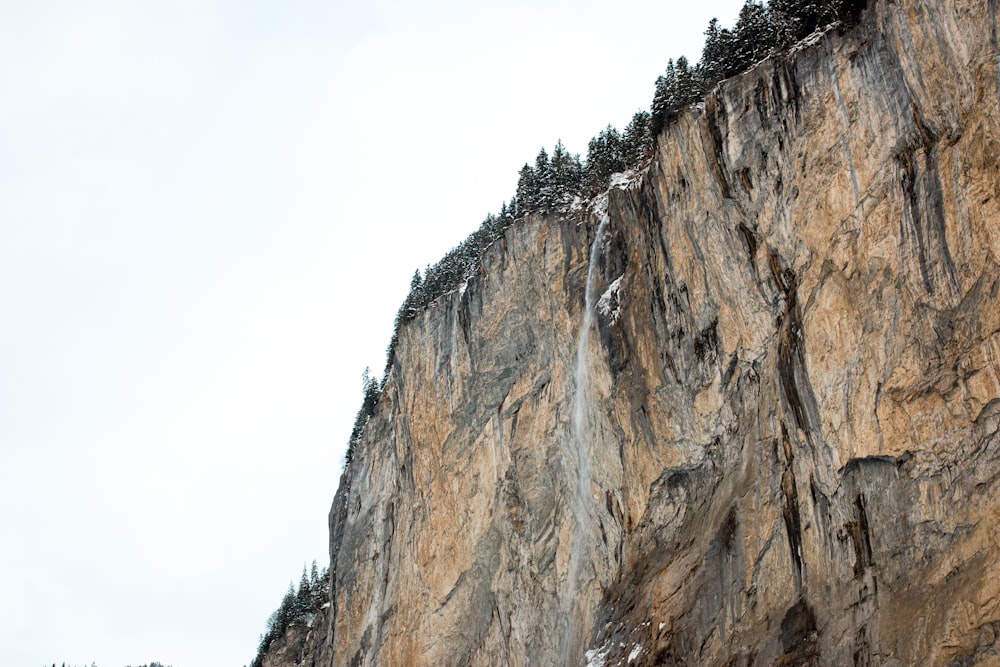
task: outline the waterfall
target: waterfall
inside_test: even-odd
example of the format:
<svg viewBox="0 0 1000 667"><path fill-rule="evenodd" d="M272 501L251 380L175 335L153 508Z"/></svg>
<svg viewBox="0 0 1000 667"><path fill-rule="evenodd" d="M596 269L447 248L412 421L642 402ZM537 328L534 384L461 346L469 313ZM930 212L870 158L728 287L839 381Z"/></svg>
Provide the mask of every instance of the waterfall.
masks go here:
<svg viewBox="0 0 1000 667"><path fill-rule="evenodd" d="M588 388L588 374L587 351L595 314L596 298L594 292L597 267L609 218L605 209L599 213L600 220L590 252L585 288L585 297L583 318L577 341L576 362L574 371L575 389L571 419L571 453L565 462L568 481L574 477L568 460L575 457L575 489L570 499L573 518L573 529L570 555L562 604L564 622L563 645L566 664L571 665L576 653L577 631L574 612L579 591L578 578L588 529L587 520L591 503L590 430L590 398Z"/></svg>

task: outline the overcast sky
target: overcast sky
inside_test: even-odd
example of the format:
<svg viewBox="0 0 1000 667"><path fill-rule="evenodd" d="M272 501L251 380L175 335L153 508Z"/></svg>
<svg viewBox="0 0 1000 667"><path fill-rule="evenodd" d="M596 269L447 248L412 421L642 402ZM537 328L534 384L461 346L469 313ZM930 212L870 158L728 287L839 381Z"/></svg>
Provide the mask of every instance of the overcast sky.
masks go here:
<svg viewBox="0 0 1000 667"><path fill-rule="evenodd" d="M739 0L688 2L546 0L491 2L448 0L354 2L297 0L0 1L0 666L35 667L56 662L117 667L156 660L179 667L237 666L250 662L266 620L306 562L327 563L327 518L367 365L380 373L394 316L414 270L434 262L514 193L518 167L561 138L570 151L585 154L587 140L610 122L620 128L651 100L654 80L672 56L699 57L703 30L712 16L731 26Z"/></svg>

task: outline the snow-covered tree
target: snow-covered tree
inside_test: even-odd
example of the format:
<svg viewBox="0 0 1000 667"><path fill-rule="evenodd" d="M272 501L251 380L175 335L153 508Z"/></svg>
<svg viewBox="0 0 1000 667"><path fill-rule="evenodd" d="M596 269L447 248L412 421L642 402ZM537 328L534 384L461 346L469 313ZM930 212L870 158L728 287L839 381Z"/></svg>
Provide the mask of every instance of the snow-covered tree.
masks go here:
<svg viewBox="0 0 1000 667"><path fill-rule="evenodd" d="M637 168L651 151L653 146L653 139L650 129L650 113L641 111L634 114L630 122L626 127L622 135L622 154L625 165L629 168Z"/></svg>
<svg viewBox="0 0 1000 667"><path fill-rule="evenodd" d="M735 60L734 65L736 71L742 71L765 57L782 43L782 22L774 13L772 9L755 0L747 0L740 11L735 30L734 49Z"/></svg>
<svg viewBox="0 0 1000 667"><path fill-rule="evenodd" d="M582 179L582 165L578 155L570 154L565 148L561 140L558 140L553 150L550 162L553 175L555 188L558 199L566 201L579 191Z"/></svg>
<svg viewBox="0 0 1000 667"><path fill-rule="evenodd" d="M607 188L612 174L625 171L627 167L624 155L624 147L621 135L613 126L609 125L596 137L592 138L588 144L588 151L584 171L584 192L589 195L593 195Z"/></svg>
<svg viewBox="0 0 1000 667"><path fill-rule="evenodd" d="M305 565L304 564L298 589L296 595L295 605L296 617L300 618L305 614L312 611L312 604L313 598L311 585Z"/></svg>
<svg viewBox="0 0 1000 667"><path fill-rule="evenodd" d="M665 72L657 80L651 112L651 128L653 136L657 135L665 126L674 120L683 109L699 100L704 92L704 86L697 67L691 67L686 57L682 56L675 61L670 60Z"/></svg>
<svg viewBox="0 0 1000 667"><path fill-rule="evenodd" d="M719 26L718 19L713 18L705 32L705 40L699 65L706 88L710 88L720 81L738 73L741 69L736 54L735 36L730 30Z"/></svg>
<svg viewBox="0 0 1000 667"><path fill-rule="evenodd" d="M557 192L555 174L547 152L543 146L536 157L534 171L535 176L538 187L538 198L536 203L538 208L544 210L551 208L555 205Z"/></svg>
<svg viewBox="0 0 1000 667"><path fill-rule="evenodd" d="M529 164L525 163L519 172L519 176L516 195L519 216L531 211L537 208L540 190L540 186L534 170Z"/></svg>
<svg viewBox="0 0 1000 667"><path fill-rule="evenodd" d="M841 12L843 3L838 0L831 1L817 0L771 0L769 7L783 29L785 42L793 42L803 38L811 33L819 27L823 27L837 20Z"/></svg>

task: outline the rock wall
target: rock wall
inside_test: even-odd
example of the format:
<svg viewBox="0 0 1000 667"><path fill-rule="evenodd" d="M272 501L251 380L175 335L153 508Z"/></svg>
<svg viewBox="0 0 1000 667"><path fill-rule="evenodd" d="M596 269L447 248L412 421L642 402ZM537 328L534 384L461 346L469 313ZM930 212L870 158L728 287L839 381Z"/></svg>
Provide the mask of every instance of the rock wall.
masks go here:
<svg viewBox="0 0 1000 667"><path fill-rule="evenodd" d="M654 162L584 210L528 218L487 251L480 274L403 327L379 407L343 476L331 513L332 602L326 639L302 657L312 665L579 665L654 664L983 665L1000 663L1000 171L1000 70L996 0L880 0L848 34L832 31L721 85L659 137ZM593 328L580 346L590 254L602 221L592 277L596 301Z"/></svg>

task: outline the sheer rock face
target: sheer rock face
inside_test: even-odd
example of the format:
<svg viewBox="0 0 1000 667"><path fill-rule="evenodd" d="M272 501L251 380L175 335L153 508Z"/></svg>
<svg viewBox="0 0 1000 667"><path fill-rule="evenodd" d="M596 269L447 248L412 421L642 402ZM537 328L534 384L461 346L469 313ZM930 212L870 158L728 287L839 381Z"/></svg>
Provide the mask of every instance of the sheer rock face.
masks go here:
<svg viewBox="0 0 1000 667"><path fill-rule="evenodd" d="M586 211L531 218L515 225L485 254L481 274L404 326L380 404L343 476L331 513L332 601L326 639L303 658L313 665L540 665L593 664L982 665L1000 662L1000 69L995 0L899 0L870 6L858 27L843 35L834 32L723 84L660 136L654 164ZM584 355L587 370L582 428L573 424L577 355L591 245L604 215L609 219L594 274L597 315Z"/></svg>

